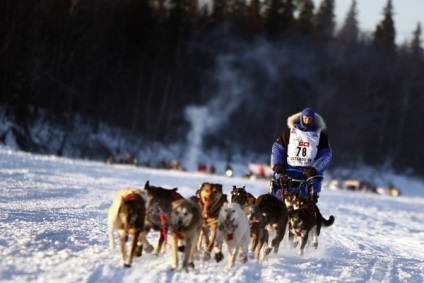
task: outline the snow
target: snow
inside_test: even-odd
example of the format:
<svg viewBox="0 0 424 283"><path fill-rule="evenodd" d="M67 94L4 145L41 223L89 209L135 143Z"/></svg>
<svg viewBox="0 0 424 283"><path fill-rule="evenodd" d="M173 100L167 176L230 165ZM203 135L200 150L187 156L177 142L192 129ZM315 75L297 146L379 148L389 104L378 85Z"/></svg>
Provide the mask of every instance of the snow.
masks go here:
<svg viewBox="0 0 424 283"><path fill-rule="evenodd" d="M181 194L186 197L192 196L200 184L205 181L223 184L225 193L229 194L233 185L245 186L248 191L257 196L268 191L268 180L252 180L197 173L169 171L121 165L107 165L103 163L31 154L0 147L0 282L214 282L420 282L424 282L424 218L422 214L424 206L424 183L421 179L392 175L393 182L402 189L402 197L392 197L368 193L326 189L321 194L319 206L324 217L335 216L336 220L334 226L322 228L318 249L308 249L302 257L297 254L297 250L281 247L278 254L271 254L266 261L250 261L245 264L237 262L233 268L227 267L227 257L221 262L196 260L196 270L186 273L168 271L172 260L169 245L163 254L156 256L144 253L142 257L134 259L132 267L128 269L120 265L118 248L109 251L106 208L110 206L114 193L124 187L142 188L147 180L153 185L169 188L178 187ZM155 244L157 234L151 233L147 238Z"/></svg>

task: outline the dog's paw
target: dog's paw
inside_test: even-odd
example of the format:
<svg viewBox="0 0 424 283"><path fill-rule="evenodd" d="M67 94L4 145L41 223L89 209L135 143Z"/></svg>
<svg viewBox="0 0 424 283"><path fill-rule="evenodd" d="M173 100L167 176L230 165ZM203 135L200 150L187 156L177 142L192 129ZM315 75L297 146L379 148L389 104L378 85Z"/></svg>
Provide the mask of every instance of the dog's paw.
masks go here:
<svg viewBox="0 0 424 283"><path fill-rule="evenodd" d="M182 267L180 270L181 273L188 273L189 271L188 266L184 266L186 267Z"/></svg>
<svg viewBox="0 0 424 283"><path fill-rule="evenodd" d="M195 266L193 262L189 262L188 264L188 268L189 267L193 269L195 268Z"/></svg>
<svg viewBox="0 0 424 283"><path fill-rule="evenodd" d="M185 247L183 244L182 246L178 246L178 251L180 252L184 252L185 251Z"/></svg>
<svg viewBox="0 0 424 283"><path fill-rule="evenodd" d="M264 250L265 256L269 255L272 250L272 248L268 246L267 247L266 246Z"/></svg>
<svg viewBox="0 0 424 283"><path fill-rule="evenodd" d="M142 256L143 246L136 246L135 252L135 256L137 257L141 257Z"/></svg>
<svg viewBox="0 0 424 283"><path fill-rule="evenodd" d="M253 252L249 252L248 255L249 260L253 260L254 258L254 253Z"/></svg>
<svg viewBox="0 0 424 283"><path fill-rule="evenodd" d="M303 250L299 249L298 254L300 256L304 255L303 254Z"/></svg>
<svg viewBox="0 0 424 283"><path fill-rule="evenodd" d="M239 259L241 263L246 263L248 260L247 255L243 253L241 255L240 253Z"/></svg>
<svg viewBox="0 0 424 283"><path fill-rule="evenodd" d="M218 252L220 253L216 253L215 256L215 260L218 262L220 262L224 257L222 252Z"/></svg>
<svg viewBox="0 0 424 283"><path fill-rule="evenodd" d="M313 242L312 245L316 250L318 246L318 242Z"/></svg>
<svg viewBox="0 0 424 283"><path fill-rule="evenodd" d="M210 253L208 252L204 252L203 256L203 260L205 261L209 261L211 257Z"/></svg>
<svg viewBox="0 0 424 283"><path fill-rule="evenodd" d="M124 263L123 267L126 268L130 268L131 266L131 264L129 263Z"/></svg>
<svg viewBox="0 0 424 283"><path fill-rule="evenodd" d="M279 243L277 239L273 239L271 242L271 245L274 246L275 246Z"/></svg>
<svg viewBox="0 0 424 283"><path fill-rule="evenodd" d="M200 260L200 257L201 255L199 251L198 251L193 255L193 259L196 260Z"/></svg>
<svg viewBox="0 0 424 283"><path fill-rule="evenodd" d="M151 253L153 251L154 247L150 244L147 244L143 245L143 250L147 253Z"/></svg>

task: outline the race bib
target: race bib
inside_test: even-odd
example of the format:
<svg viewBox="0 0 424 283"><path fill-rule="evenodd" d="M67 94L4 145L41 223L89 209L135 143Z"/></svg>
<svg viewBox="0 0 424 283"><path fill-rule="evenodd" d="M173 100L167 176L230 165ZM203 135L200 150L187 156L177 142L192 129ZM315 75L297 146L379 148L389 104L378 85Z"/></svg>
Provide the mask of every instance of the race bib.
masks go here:
<svg viewBox="0 0 424 283"><path fill-rule="evenodd" d="M317 155L318 149L319 140L321 132L320 130L313 132L305 132L292 128L291 130L289 142L287 152L287 161L289 165L297 167L308 167L312 165Z"/></svg>

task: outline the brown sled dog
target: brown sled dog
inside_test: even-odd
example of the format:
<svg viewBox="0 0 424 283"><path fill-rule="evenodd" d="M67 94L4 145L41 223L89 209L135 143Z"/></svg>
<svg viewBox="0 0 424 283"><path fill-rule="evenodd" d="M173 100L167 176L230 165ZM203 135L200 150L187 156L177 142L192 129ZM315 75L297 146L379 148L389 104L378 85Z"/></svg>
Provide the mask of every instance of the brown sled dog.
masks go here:
<svg viewBox="0 0 424 283"><path fill-rule="evenodd" d="M295 201L294 206L295 210L289 211L289 234L290 242L292 242L293 237L297 236L299 240L299 245L298 243L299 250L298 254L303 255L306 244L308 240L309 233L312 232L313 239L312 242L312 246L316 249L318 246L318 238L322 226L327 227L331 226L334 223L335 219L332 214L327 221L321 214L319 209L316 204L312 201L301 198L299 198Z"/></svg>
<svg viewBox="0 0 424 283"><path fill-rule="evenodd" d="M152 229L159 232L159 237L155 248L154 249L153 254L159 254L163 249L167 240L167 235L169 218L172 208L172 202L184 198L177 192L177 188L170 189L166 189L161 187L155 186L151 186L148 180L145 185L144 190L147 194L151 204L147 207L146 214L146 222L145 229L146 235ZM152 247L147 241L144 236L146 246L149 247L145 252L151 252Z"/></svg>
<svg viewBox="0 0 424 283"><path fill-rule="evenodd" d="M278 253L279 246L284 237L288 219L287 209L284 202L279 200L278 198L271 194L262 194L257 198L256 202L256 206L258 206L262 214L265 228L268 231L276 230L276 234L274 238L271 242L265 249L265 256L269 254L273 248L274 249L274 253ZM267 237L264 242L268 242Z"/></svg>
<svg viewBox="0 0 424 283"><path fill-rule="evenodd" d="M197 249L196 247L203 222L200 207L197 203L187 199L180 199L172 202L172 211L170 217L169 227L172 236L171 243L173 259L172 264L172 271L178 268L178 249L179 251L178 242L184 242L184 257L182 265L182 270L187 272L189 267L194 267L193 258Z"/></svg>
<svg viewBox="0 0 424 283"><path fill-rule="evenodd" d="M110 242L110 246L113 250L115 246L113 235L113 231L116 226L118 228L121 256L121 260L125 267L130 267L135 253L138 242L141 242L143 236L142 232L145 224L145 213L146 209L145 205L147 198L143 191L136 189L123 189L116 193L111 207L107 210L108 214L108 226ZM131 244L128 257L126 257L126 242L129 236L131 236ZM140 252L137 256L141 256L142 244L139 248Z"/></svg>
<svg viewBox="0 0 424 283"><path fill-rule="evenodd" d="M206 182L201 184L197 193L199 200L199 204L201 208L204 221L202 228L202 232L198 242L198 248L200 251L202 244L202 238L205 237L205 249L204 260L210 260L210 253L214 246L214 242L216 237L218 217L219 217L220 210L225 201L227 203L226 197L223 193L222 188L222 184L215 184Z"/></svg>

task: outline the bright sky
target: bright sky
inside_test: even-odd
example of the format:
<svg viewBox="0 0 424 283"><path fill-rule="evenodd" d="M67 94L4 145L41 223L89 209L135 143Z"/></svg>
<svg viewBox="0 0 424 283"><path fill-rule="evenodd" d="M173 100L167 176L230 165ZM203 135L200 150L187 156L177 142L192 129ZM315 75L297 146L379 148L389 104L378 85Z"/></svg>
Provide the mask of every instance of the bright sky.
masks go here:
<svg viewBox="0 0 424 283"><path fill-rule="evenodd" d="M422 29L424 29L424 0L391 0L394 8L394 18L396 33L396 43L404 43L406 39L409 41L412 37L413 31L416 29L418 22L421 22ZM364 32L374 32L377 25L383 18L382 12L387 4L387 0L356 0L357 4L357 14L360 30ZM339 26L343 23L350 8L352 0L335 0L335 6L336 21ZM314 0L316 9L323 0Z"/></svg>
<svg viewBox="0 0 424 283"><path fill-rule="evenodd" d="M401 44L407 40L409 41L412 37L413 31L416 29L418 22L421 22L422 29L424 29L424 0L391 0L394 7L394 17L396 33L396 43ZM362 32L374 32L377 25L383 18L382 13L384 8L387 4L387 0L356 0L357 2L358 21ZM336 21L338 25L341 25L344 21L351 5L352 0L335 0L335 6ZM322 0L313 0L317 9ZM209 2L211 0L200 0L199 3L201 4Z"/></svg>

